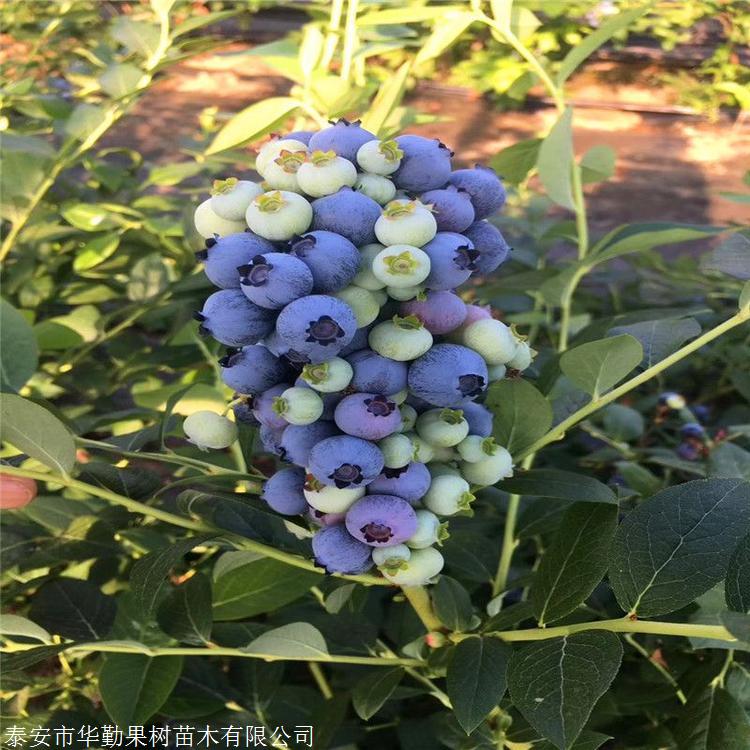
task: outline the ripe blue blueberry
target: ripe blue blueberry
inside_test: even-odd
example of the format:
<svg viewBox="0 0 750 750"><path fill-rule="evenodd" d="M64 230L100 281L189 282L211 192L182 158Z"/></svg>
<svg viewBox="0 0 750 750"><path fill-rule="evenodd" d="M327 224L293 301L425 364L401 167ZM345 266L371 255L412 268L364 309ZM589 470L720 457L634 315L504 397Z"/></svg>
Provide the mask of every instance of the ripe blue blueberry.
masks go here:
<svg viewBox="0 0 750 750"><path fill-rule="evenodd" d="M273 401L291 386L287 383L279 383L264 391L258 395L253 399L253 407L252 412L254 416L259 423L275 429L283 429L288 423L278 414L273 410Z"/></svg>
<svg viewBox="0 0 750 750"><path fill-rule="evenodd" d="M276 321L276 330L281 340L293 350L313 363L321 362L336 356L344 346L352 340L357 329L357 320L351 308L339 299L324 295L311 295L293 301L282 310Z"/></svg>
<svg viewBox="0 0 750 750"><path fill-rule="evenodd" d="M403 316L413 315L420 319L425 327L434 335L442 335L450 332L462 325L466 317L466 304L452 291L441 290L437 291L430 291L402 304L400 309Z"/></svg>
<svg viewBox="0 0 750 750"><path fill-rule="evenodd" d="M341 435L325 439L316 444L309 453L308 470L316 479L325 484L334 485L340 488L365 486L375 479L382 471L384 464L382 452L373 442L347 435Z"/></svg>
<svg viewBox="0 0 750 750"><path fill-rule="evenodd" d="M415 533L417 525L416 514L411 505L403 499L392 495L375 494L368 495L354 503L347 511L345 525L350 534L365 544L377 547L391 546L405 541Z"/></svg>
<svg viewBox="0 0 750 750"><path fill-rule="evenodd" d="M351 385L355 390L360 392L392 395L406 388L408 367L404 362L400 362L380 355L370 349L362 349L348 356L347 360L354 370Z"/></svg>
<svg viewBox="0 0 750 750"><path fill-rule="evenodd" d="M426 464L416 461L412 461L405 466L393 469L385 468L382 474L367 487L368 494L394 495L414 504L421 500L430 487L431 476Z"/></svg>
<svg viewBox="0 0 750 750"><path fill-rule="evenodd" d="M246 424L247 425L257 427L261 424L254 414L254 405L248 400L244 400L235 404L232 408L236 423Z"/></svg>
<svg viewBox="0 0 750 750"><path fill-rule="evenodd" d="M680 436L687 438L703 439L706 434L704 427L698 423L694 422L689 422L681 426L680 431Z"/></svg>
<svg viewBox="0 0 750 750"><path fill-rule="evenodd" d="M413 394L433 405L444 407L462 407L466 402L479 396L487 387L488 375L486 363L480 355L468 348L453 344L438 344L410 365L408 376L409 388Z"/></svg>
<svg viewBox="0 0 750 750"><path fill-rule="evenodd" d="M281 440L286 428L281 429L269 427L265 425L261 425L258 434L264 451L283 459L284 457L284 451L281 445Z"/></svg>
<svg viewBox="0 0 750 750"><path fill-rule="evenodd" d="M196 253L196 257L204 262L204 270L208 278L214 285L223 289L240 288L240 276L238 272L238 267L248 263L257 255L274 251L274 245L266 240L248 231L230 235L217 239L207 239L205 250Z"/></svg>
<svg viewBox="0 0 750 750"><path fill-rule="evenodd" d="M465 282L476 268L476 261L478 254L470 240L463 235L452 232L440 232L421 249L430 257L430 273L425 282L426 287L433 290L446 290L453 289Z"/></svg>
<svg viewBox="0 0 750 750"><path fill-rule="evenodd" d="M437 225L437 231L444 232L456 232L461 233L469 227L475 220L475 214L469 193L454 186L450 185L444 188L425 192L419 197L422 203L430 205Z"/></svg>
<svg viewBox="0 0 750 750"><path fill-rule="evenodd" d="M278 384L286 381L289 371L287 364L275 356L263 345L257 344L231 351L220 360L222 380L228 386L239 393L246 394L259 394Z"/></svg>
<svg viewBox="0 0 750 750"><path fill-rule="evenodd" d="M463 169L453 172L449 178L450 184L467 191L471 198L477 220L485 218L501 209L506 199L506 193L501 181L493 169L478 164L474 169Z"/></svg>
<svg viewBox="0 0 750 750"><path fill-rule="evenodd" d="M297 141L307 145L312 137L315 133L315 131L298 130L300 131L294 131L288 134L286 134L285 138Z"/></svg>
<svg viewBox="0 0 750 750"><path fill-rule="evenodd" d="M373 200L365 195L350 188L344 187L336 193L315 200L312 204L312 229L329 231L341 235L358 247L364 245L375 242L374 226L381 213L381 207Z"/></svg>
<svg viewBox="0 0 750 750"><path fill-rule="evenodd" d="M369 334L371 330L371 326L357 329L350 343L343 347L339 353L339 354L343 359L354 353L362 350L368 347Z"/></svg>
<svg viewBox="0 0 750 750"><path fill-rule="evenodd" d="M400 425L401 419L400 413L396 404L386 396L380 394L364 393L356 393L343 398L335 409L334 419L338 427L347 434L369 440L379 440L395 432Z"/></svg>
<svg viewBox="0 0 750 750"><path fill-rule="evenodd" d="M305 474L304 469L296 467L282 468L264 482L261 498L275 511L284 515L301 515L307 510L307 504L303 491L305 480Z"/></svg>
<svg viewBox="0 0 750 750"><path fill-rule="evenodd" d="M195 319L200 322L199 332L204 335L210 335L219 342L228 346L237 347L256 343L273 331L274 321L273 313L250 302L239 289L223 289L212 294L207 298L201 311L194 314Z"/></svg>
<svg viewBox="0 0 750 750"><path fill-rule="evenodd" d="M360 254L355 245L344 237L327 231L311 231L290 242L290 254L305 263L313 274L313 292L326 294L338 291L352 283L360 268Z"/></svg>
<svg viewBox="0 0 750 750"><path fill-rule="evenodd" d="M371 568L372 564L370 547L350 535L344 525L335 525L319 529L313 537L312 542L313 553L317 564L326 569L329 573L358 574L364 573Z"/></svg>
<svg viewBox="0 0 750 750"><path fill-rule="evenodd" d="M318 150L326 151L331 150L340 156L356 164L358 151L362 145L370 141L376 140L376 136L360 126L360 121L350 122L345 119L341 118L330 126L313 134L308 144L311 151Z"/></svg>
<svg viewBox="0 0 750 750"><path fill-rule="evenodd" d="M475 261L475 272L479 275L486 275L493 272L506 261L511 251L511 248L497 227L485 220L472 223L463 233L473 244L475 249L479 254Z"/></svg>
<svg viewBox="0 0 750 750"><path fill-rule="evenodd" d="M243 293L254 303L264 308L278 310L293 301L309 294L313 287L313 276L307 265L301 260L291 255L274 252L254 256L249 263L239 266L240 282Z"/></svg>
<svg viewBox="0 0 750 750"><path fill-rule="evenodd" d="M399 149L404 153L399 167L393 174L393 178L396 185L404 190L419 193L439 188L446 184L451 174L451 161L452 153L446 146L436 139L430 139L415 135L403 135L395 139Z"/></svg>
<svg viewBox="0 0 750 750"><path fill-rule="evenodd" d="M328 438L339 435L339 430L332 421L319 421L306 425L290 425L284 429L279 441L279 446L283 453L283 457L288 461L298 466L307 467L311 452L314 446Z"/></svg>

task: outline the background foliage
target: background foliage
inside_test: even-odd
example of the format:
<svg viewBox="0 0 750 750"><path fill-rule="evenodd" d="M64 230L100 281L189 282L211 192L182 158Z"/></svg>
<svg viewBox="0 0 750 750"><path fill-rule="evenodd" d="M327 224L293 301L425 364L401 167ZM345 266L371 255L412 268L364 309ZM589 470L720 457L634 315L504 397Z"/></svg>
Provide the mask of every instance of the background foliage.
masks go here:
<svg viewBox="0 0 750 750"><path fill-rule="evenodd" d="M749 28L740 3L533 3L305 3L310 21L286 38L249 50L293 83L291 91L232 114L205 112L195 138L158 167L108 137L150 86L178 62L227 41L215 33L220 24L245 24L261 3L193 4L160 0L129 6L75 0L63 3L4 3L4 30L19 52L8 57L2 103L3 181L2 425L6 471L37 478L41 494L30 506L2 517L4 728L174 722L204 726L315 724L315 747L476 748L743 748L750 742L749 629L750 425L749 231L741 226L629 224L590 238L584 187L611 177L617 155L601 146L576 157L565 83L601 43L611 49L636 33L673 47L699 17L718 18L730 32L688 84L678 79L680 94L712 112L721 105L746 108L747 71L736 57ZM487 398L496 415L496 437L527 471L483 493L473 517L456 517L444 548L448 571L430 591L400 593L369 577L323 577L311 562L305 532L269 514L254 497L272 459L254 452L254 432L244 428L237 451L202 455L181 439L180 418L200 408L221 408L228 397L217 375L218 348L197 338L190 316L209 289L193 258L192 203L213 177L249 167L245 146L278 129L360 112L366 126L384 136L434 118L403 103L410 86L425 77L469 83L504 106L517 106L536 85L559 111L552 130L498 153L493 163L513 190L502 228L515 246L513 261L466 295L492 305L529 335L539 354L528 380L503 380ZM739 215L749 196L740 186L733 196ZM686 395L686 404L658 398L667 390ZM684 251L666 261L661 248L677 243ZM705 432L686 435L684 424L698 422Z"/></svg>

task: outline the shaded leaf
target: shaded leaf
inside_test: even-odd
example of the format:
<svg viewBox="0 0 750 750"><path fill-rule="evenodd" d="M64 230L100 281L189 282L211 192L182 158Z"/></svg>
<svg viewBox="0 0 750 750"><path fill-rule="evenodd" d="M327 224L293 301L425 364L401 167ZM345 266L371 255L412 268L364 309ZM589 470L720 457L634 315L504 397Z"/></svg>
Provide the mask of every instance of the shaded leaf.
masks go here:
<svg viewBox="0 0 750 750"><path fill-rule="evenodd" d="M741 478L750 481L750 453L734 443L724 442L715 447L710 453L708 463L708 476L731 478Z"/></svg>
<svg viewBox="0 0 750 750"><path fill-rule="evenodd" d="M504 480L499 484L499 488L507 492L522 495L530 495L571 500L577 502L600 503L612 503L617 504L617 498L611 489L594 478L581 474L555 469L544 468L519 472L512 477Z"/></svg>
<svg viewBox="0 0 750 750"><path fill-rule="evenodd" d="M750 725L742 708L732 696L722 688L709 686L702 691L691 697L683 709L682 715L677 723L677 737L679 750L745 750L750 744Z"/></svg>
<svg viewBox="0 0 750 750"><path fill-rule="evenodd" d="M635 409L616 403L606 407L602 413L604 428L608 436L616 440L628 441L635 440L643 434L645 427L645 421L643 415Z"/></svg>
<svg viewBox="0 0 750 750"><path fill-rule="evenodd" d="M18 615L3 613L0 617L0 636L21 636L22 638L31 639L45 643L51 642L51 636L46 630L27 618Z"/></svg>
<svg viewBox="0 0 750 750"><path fill-rule="evenodd" d="M718 271L743 280L750 280L750 239L741 234L733 234L706 257L701 265L705 269Z"/></svg>
<svg viewBox="0 0 750 750"><path fill-rule="evenodd" d="M5 678L12 672L26 669L54 656L65 650L67 644L57 644L55 645L46 645L22 651L11 653L3 653L0 656L0 668Z"/></svg>
<svg viewBox="0 0 750 750"><path fill-rule="evenodd" d="M701 334L701 327L695 319L691 318L676 319L672 318L660 319L662 320L646 321L612 328L608 333L611 337L626 334L634 337L640 342L643 349L643 358L640 364L643 368L647 368L662 360L676 351L687 341L696 337Z"/></svg>
<svg viewBox="0 0 750 750"><path fill-rule="evenodd" d="M725 581L725 597L726 603L730 610L746 613L750 611L750 535L744 537L737 546L732 555L729 564Z"/></svg>
<svg viewBox="0 0 750 750"><path fill-rule="evenodd" d="M324 638L318 629L308 623L298 622L282 626L266 632L252 641L244 650L249 652L285 658L315 660L328 655L328 651Z"/></svg>
<svg viewBox="0 0 750 750"><path fill-rule="evenodd" d="M537 165L540 180L545 188L550 199L556 203L570 210L574 210L574 206L572 194L572 169L578 167L574 164L573 155L572 130L572 109L566 108L541 144L539 150Z"/></svg>
<svg viewBox="0 0 750 750"><path fill-rule="evenodd" d="M357 714L362 720L366 721L376 714L390 697L403 677L405 671L401 668L381 669L373 672L357 682L352 690L352 704Z"/></svg>
<svg viewBox="0 0 750 750"><path fill-rule="evenodd" d="M24 316L6 300L0 300L0 339L2 343L0 350L0 388L4 391L18 391L23 387L36 370L38 362L38 348L33 329Z"/></svg>
<svg viewBox="0 0 750 750"><path fill-rule="evenodd" d="M608 146L602 145L597 145L588 150L581 159L580 163L582 183L586 184L603 181L609 179L613 175L615 170L616 154L614 150Z"/></svg>
<svg viewBox="0 0 750 750"><path fill-rule="evenodd" d="M469 595L465 588L455 579L442 575L431 591L433 607L438 618L450 631L464 631L469 627L473 613L472 603Z"/></svg>
<svg viewBox="0 0 750 750"><path fill-rule="evenodd" d="M209 641L212 623L211 594L211 583L208 577L200 573L196 573L181 584L172 589L159 606L157 613L157 621L162 630L179 641L202 646Z"/></svg>
<svg viewBox="0 0 750 750"><path fill-rule="evenodd" d="M609 577L619 604L628 613L635 612L642 617L650 617L674 611L690 603L725 577L732 552L750 528L750 484L732 479L697 480L663 490L633 510L620 525L614 541Z"/></svg>

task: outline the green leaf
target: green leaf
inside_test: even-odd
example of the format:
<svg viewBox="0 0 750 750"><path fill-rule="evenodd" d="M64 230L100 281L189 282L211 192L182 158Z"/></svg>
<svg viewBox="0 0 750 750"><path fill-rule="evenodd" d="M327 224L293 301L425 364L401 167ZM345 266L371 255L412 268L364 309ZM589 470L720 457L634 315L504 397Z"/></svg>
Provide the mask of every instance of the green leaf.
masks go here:
<svg viewBox="0 0 750 750"><path fill-rule="evenodd" d="M530 495L571 500L576 502L617 504L617 499L613 491L605 485L592 477L586 475L560 470L559 469L533 469L523 472L519 472L511 478L505 479L499 484L499 488L507 492L522 495Z"/></svg>
<svg viewBox="0 0 750 750"><path fill-rule="evenodd" d="M690 698L685 706L676 724L679 750L746 750L750 745L750 725L742 708L730 694L722 688L710 685Z"/></svg>
<svg viewBox="0 0 750 750"><path fill-rule="evenodd" d="M170 283L170 276L169 271L160 254L154 253L139 259L130 270L130 280L127 286L127 294L129 299L133 301L143 301L153 298L168 287Z"/></svg>
<svg viewBox="0 0 750 750"><path fill-rule="evenodd" d="M104 488L133 499L141 499L149 496L162 486L163 480L159 474L140 467L136 468L127 467L119 468L100 461L88 461L81 469L78 479L93 485L98 485Z"/></svg>
<svg viewBox="0 0 750 750"><path fill-rule="evenodd" d="M204 534L187 538L171 543L162 550L150 553L137 561L132 567L129 578L131 591L140 611L145 618L149 617L153 612L161 592L166 583L166 578L170 571L188 553L195 547L210 539L211 535Z"/></svg>
<svg viewBox="0 0 750 750"><path fill-rule="evenodd" d="M104 707L113 721L120 726L144 725L160 709L177 683L182 667L182 656L166 656L152 657L142 654L111 654L105 658L104 663L99 673L99 690Z"/></svg>
<svg viewBox="0 0 750 750"><path fill-rule="evenodd" d="M477 18L474 13L457 11L443 13L436 22L433 30L418 52L414 62L417 66L437 57L459 38Z"/></svg>
<svg viewBox="0 0 750 750"><path fill-rule="evenodd" d="M15 671L24 670L56 655L65 650L67 644L59 644L55 645L46 645L19 652L11 653L2 653L0 660L0 667L4 675L6 676Z"/></svg>
<svg viewBox="0 0 750 750"><path fill-rule="evenodd" d="M578 739L570 746L570 750L597 750L608 740L613 739L610 735L599 732L593 732L589 729L585 729L578 735ZM555 746L550 742L543 741L538 744L534 742L534 750L552 750Z"/></svg>
<svg viewBox="0 0 750 750"><path fill-rule="evenodd" d="M362 118L362 126L377 135L382 135L391 115L402 100L411 67L411 63L407 61L399 67L397 71L380 87L368 110Z"/></svg>
<svg viewBox="0 0 750 750"><path fill-rule="evenodd" d="M560 369L572 382L594 398L597 398L618 383L642 361L643 350L639 341L629 334L623 334L583 344L565 352L560 359Z"/></svg>
<svg viewBox="0 0 750 750"><path fill-rule="evenodd" d="M539 151L542 141L539 137L518 142L502 150L490 160L490 165L504 181L513 184L518 184L524 181L537 164Z"/></svg>
<svg viewBox="0 0 750 750"><path fill-rule="evenodd" d="M506 447L512 454L516 454L544 435L552 426L552 409L550 403L531 383L523 379L505 379L492 384L489 388L485 404L494 414L494 436L499 445Z"/></svg>
<svg viewBox="0 0 750 750"><path fill-rule="evenodd" d="M206 169L206 165L201 163L191 161L157 166L152 168L146 181L144 187L149 185L172 186L179 184L185 180L197 175Z"/></svg>
<svg viewBox="0 0 750 750"><path fill-rule="evenodd" d="M586 37L571 49L561 63L556 76L556 84L561 87L570 76L591 54L608 41L620 31L626 28L650 9L652 2L647 2L643 5L626 12L619 13L604 23L595 31Z"/></svg>
<svg viewBox="0 0 750 750"><path fill-rule="evenodd" d="M513 653L509 666L508 683L513 704L536 730L561 750L570 749L583 728L599 698L606 692L618 672L623 652L619 638L613 633L605 631L588 631L525 645Z"/></svg>
<svg viewBox="0 0 750 750"><path fill-rule="evenodd" d="M750 281L746 282L741 291L738 301L738 309L742 310L750 306Z"/></svg>
<svg viewBox="0 0 750 750"><path fill-rule="evenodd" d="M461 641L455 648L447 669L447 690L457 720L466 733L470 734L493 708L498 705L507 688L506 675L512 651L509 645L491 637L476 637L472 636Z"/></svg>
<svg viewBox="0 0 750 750"><path fill-rule="evenodd" d="M733 234L709 254L701 264L704 269L716 271L744 280L750 279L750 239L741 234Z"/></svg>
<svg viewBox="0 0 750 750"><path fill-rule="evenodd" d="M365 722L375 715L390 697L404 676L404 669L399 667L394 669L378 669L357 682L352 691L352 704L358 716Z"/></svg>
<svg viewBox="0 0 750 750"><path fill-rule="evenodd" d="M465 6L459 5L444 5L437 7L433 6L396 8L377 10L366 14L357 20L359 26L372 25L405 24L437 20L443 18L445 13L463 10Z"/></svg>
<svg viewBox="0 0 750 750"><path fill-rule="evenodd" d="M84 245L77 253L73 265L74 272L82 272L95 267L113 255L119 246L120 238L118 234L114 233L106 233L93 238L84 244Z"/></svg>
<svg viewBox="0 0 750 750"><path fill-rule="evenodd" d="M708 477L741 478L750 481L750 453L734 443L724 442L716 446L710 453L708 464Z"/></svg>
<svg viewBox="0 0 750 750"><path fill-rule="evenodd" d="M38 349L36 339L32 327L18 310L5 300L0 300L0 340L3 344L0 348L0 388L4 391L18 391L23 387L36 370L38 363Z"/></svg>
<svg viewBox="0 0 750 750"><path fill-rule="evenodd" d="M96 130L100 128L108 117L108 111L104 106L87 103L80 103L75 108L66 121L64 128L66 134L78 140L83 141Z"/></svg>
<svg viewBox="0 0 750 750"><path fill-rule="evenodd" d="M155 13L160 16L167 16L176 2L176 0L150 0L150 4Z"/></svg>
<svg viewBox="0 0 750 750"><path fill-rule="evenodd" d="M113 228L117 225L113 215L105 206L95 203L75 203L64 206L61 210L61 215L72 225L76 228L83 231L90 232Z"/></svg>
<svg viewBox="0 0 750 750"><path fill-rule="evenodd" d="M608 436L616 440L625 441L633 441L642 435L645 429L645 421L643 415L633 408L620 404L611 404L602 411L603 425Z"/></svg>
<svg viewBox="0 0 750 750"><path fill-rule="evenodd" d="M628 515L618 529L613 546L609 577L618 602L626 612L648 617L669 613L686 606L725 577L732 552L750 529L750 483L731 479L707 479L693 481L663 490L639 506Z"/></svg>
<svg viewBox="0 0 750 750"><path fill-rule="evenodd" d="M160 27L147 21L137 21L125 15L119 15L113 21L111 27L111 34L113 38L125 47L130 52L145 58L150 57L159 48L160 38Z"/></svg>
<svg viewBox="0 0 750 750"><path fill-rule="evenodd" d="M727 230L721 227L713 227L665 222L653 222L651 223L621 225L604 237L592 250L591 263L596 264L600 263L635 252L644 252L653 248L708 237Z"/></svg>
<svg viewBox="0 0 750 750"><path fill-rule="evenodd" d="M213 620L211 606L211 583L209 577L197 572L183 583L172 589L159 606L157 613L157 621L163 631L179 641L196 645L205 645L209 640Z"/></svg>
<svg viewBox="0 0 750 750"><path fill-rule="evenodd" d="M581 159L580 163L582 183L586 184L604 181L612 177L615 171L616 154L614 150L608 146L602 145L597 145L588 150Z"/></svg>
<svg viewBox="0 0 750 750"><path fill-rule="evenodd" d="M741 540L734 551L730 560L725 581L725 598L728 608L733 611L745 613L750 612L750 534Z"/></svg>
<svg viewBox="0 0 750 750"><path fill-rule="evenodd" d="M750 643L750 615L744 613L733 611L721 611L720 616L721 622L731 634L745 645ZM731 648L731 644L727 647Z"/></svg>
<svg viewBox="0 0 750 750"><path fill-rule="evenodd" d="M108 67L99 77L99 82L104 92L113 98L118 99L131 93L137 89L141 80L144 76L144 71L132 64L128 63L119 63Z"/></svg>
<svg viewBox="0 0 750 750"><path fill-rule="evenodd" d="M88 581L64 577L60 577L43 584L33 599L29 615L31 619L50 633L74 640L102 640L111 629L116 613L116 603L113 597L103 594L98 587Z"/></svg>
<svg viewBox="0 0 750 750"><path fill-rule="evenodd" d="M258 558L256 554L239 551L225 553L217 564L214 574L213 612L216 620L231 620L244 618L275 610L301 597L313 586L321 583L322 575L298 569L269 558Z"/></svg>
<svg viewBox="0 0 750 750"><path fill-rule="evenodd" d="M220 130L206 151L206 155L210 155L251 142L255 141L275 129L300 106L299 100L288 97L273 97L253 104L233 116Z"/></svg>
<svg viewBox="0 0 750 750"><path fill-rule="evenodd" d="M219 11L200 16L192 16L187 18L181 23L173 29L172 34L174 38L196 30L205 26L220 22L236 16L243 12L243 8L238 8L231 10Z"/></svg>
<svg viewBox="0 0 750 750"><path fill-rule="evenodd" d="M572 133L572 109L566 108L541 144L539 150L537 165L540 180L545 188L550 199L556 203L572 211L574 207L572 192L572 171L574 167Z"/></svg>
<svg viewBox="0 0 750 750"><path fill-rule="evenodd" d="M534 607L534 613L541 626L554 621L574 611L591 594L606 572L613 538L617 527L618 509L617 505L575 503L565 513L556 535L542 557L530 589L530 598Z"/></svg>
<svg viewBox="0 0 750 750"><path fill-rule="evenodd" d="M679 319L668 318L659 320L647 321L614 327L608 333L612 336L628 334L639 340L643 349L643 358L640 364L642 368L647 368L659 362L676 351L687 341L700 335L701 327L694 318L685 318Z"/></svg>
<svg viewBox="0 0 750 750"><path fill-rule="evenodd" d="M46 630L27 618L18 615L3 613L0 617L0 635L5 636L19 636L36 640L45 643L50 643L52 639L50 634Z"/></svg>
<svg viewBox="0 0 750 750"><path fill-rule="evenodd" d="M471 600L469 594L461 584L453 578L443 575L431 591L433 606L438 619L450 630L460 632L466 630L471 622L473 611Z"/></svg>
<svg viewBox="0 0 750 750"><path fill-rule="evenodd" d="M62 474L68 474L75 466L76 452L74 438L67 428L58 418L41 406L14 394L4 393L0 398L0 436L20 451Z"/></svg>
<svg viewBox="0 0 750 750"><path fill-rule="evenodd" d="M308 623L298 622L282 626L266 632L254 640L243 650L248 652L293 659L308 660L317 660L328 655L328 650L324 638L318 629Z"/></svg>

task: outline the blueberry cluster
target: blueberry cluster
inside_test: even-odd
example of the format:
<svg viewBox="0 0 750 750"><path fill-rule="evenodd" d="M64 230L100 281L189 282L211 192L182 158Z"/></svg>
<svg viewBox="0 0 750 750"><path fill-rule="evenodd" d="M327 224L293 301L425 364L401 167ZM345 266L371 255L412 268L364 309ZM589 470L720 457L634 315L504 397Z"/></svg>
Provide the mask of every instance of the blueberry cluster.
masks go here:
<svg viewBox="0 0 750 750"><path fill-rule="evenodd" d="M319 528L312 539L316 561L330 572L361 573L376 565L388 580L401 585L423 584L441 571L444 559L436 547L447 534L440 518L469 510L475 488L490 485L513 473L510 454L492 440L492 414L477 401L491 382L528 367L534 354L525 341L483 307L465 303L454 290L474 274L491 274L506 258L510 249L499 230L486 219L506 202L503 184L492 170L482 167L452 170L452 152L439 141L409 134L382 142L356 122L341 120L318 132L296 132L272 139L260 148L255 165L263 183L232 178L214 183L212 194L195 212L195 226L207 243L200 255L208 278L218 287L197 315L201 331L231 348L220 361L224 383L248 399L234 410L237 419L257 421L265 449L291 464L266 481L262 497L273 510L284 515L305 515ZM217 448L234 440L233 424L222 435L213 414L207 438L200 433L199 418L185 430L197 444Z"/></svg>

